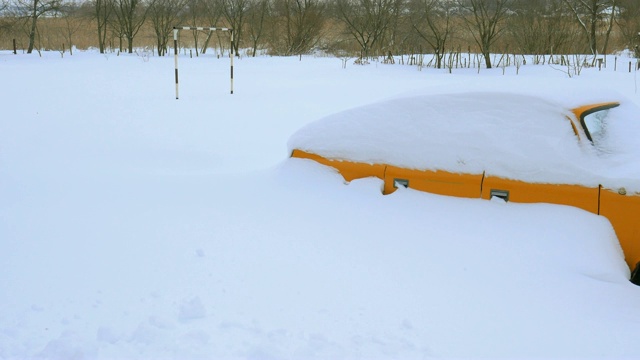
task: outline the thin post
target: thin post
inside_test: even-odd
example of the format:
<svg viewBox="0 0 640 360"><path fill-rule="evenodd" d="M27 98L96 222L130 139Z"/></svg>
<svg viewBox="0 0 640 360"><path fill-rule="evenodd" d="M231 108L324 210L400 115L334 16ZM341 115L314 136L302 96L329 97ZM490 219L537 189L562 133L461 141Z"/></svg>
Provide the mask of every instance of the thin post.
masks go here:
<svg viewBox="0 0 640 360"><path fill-rule="evenodd" d="M13 54L17 54L16 40L14 37L13 42Z"/></svg>
<svg viewBox="0 0 640 360"><path fill-rule="evenodd" d="M234 42L233 29L229 29L231 41L230 60L230 94L233 94L234 88L233 90L234 82L234 74L233 70L234 70L233 64L234 56L233 51L234 53Z"/></svg>
<svg viewBox="0 0 640 360"><path fill-rule="evenodd" d="M174 38L174 53L175 73L175 83L176 99L180 98L179 97L178 76L178 49L177 45L178 35L178 29L174 28L173 30Z"/></svg>

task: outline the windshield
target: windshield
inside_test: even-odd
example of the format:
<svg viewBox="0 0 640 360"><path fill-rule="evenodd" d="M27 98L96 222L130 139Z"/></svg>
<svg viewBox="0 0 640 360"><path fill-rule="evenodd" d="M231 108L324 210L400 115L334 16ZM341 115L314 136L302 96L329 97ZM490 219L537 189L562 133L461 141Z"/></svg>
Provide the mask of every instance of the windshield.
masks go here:
<svg viewBox="0 0 640 360"><path fill-rule="evenodd" d="M581 114L581 123L587 137L592 143L597 144L603 137L605 133L607 124L606 120L610 109L618 106L620 104L612 103L590 109Z"/></svg>

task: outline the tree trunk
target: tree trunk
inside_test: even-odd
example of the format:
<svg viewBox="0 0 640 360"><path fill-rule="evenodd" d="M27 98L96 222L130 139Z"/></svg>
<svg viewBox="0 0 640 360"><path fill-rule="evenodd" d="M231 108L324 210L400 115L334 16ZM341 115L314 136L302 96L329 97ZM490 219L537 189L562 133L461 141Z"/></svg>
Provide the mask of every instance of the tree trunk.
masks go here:
<svg viewBox="0 0 640 360"><path fill-rule="evenodd" d="M592 17L591 21L590 22L590 36L589 43L590 49L593 55L597 55L597 41L596 37L597 19L596 17ZM597 14L593 15L593 16L597 16Z"/></svg>
<svg viewBox="0 0 640 360"><path fill-rule="evenodd" d="M209 31L209 32L202 47L201 54L205 55L210 42L210 40L213 34L213 31Z"/></svg>
<svg viewBox="0 0 640 360"><path fill-rule="evenodd" d="M492 67L492 65L490 57L490 53L486 52L483 52L483 56L485 60L485 64L487 69L491 69Z"/></svg>
<svg viewBox="0 0 640 360"><path fill-rule="evenodd" d="M609 20L609 24L606 33L602 50L602 53L606 56L607 54L609 41L615 19L616 9L616 3L614 2L612 9L611 16Z"/></svg>
<svg viewBox="0 0 640 360"><path fill-rule="evenodd" d="M491 69L492 65L490 55L490 48L489 41L484 39L482 41L483 43L481 47L481 52L485 60L485 65L487 69Z"/></svg>
<svg viewBox="0 0 640 360"><path fill-rule="evenodd" d="M34 48L35 38L36 29L38 16L37 13L37 9L38 1L34 0L33 5L33 11L31 17L31 25L29 35L29 41L27 53L31 54Z"/></svg>
<svg viewBox="0 0 640 360"><path fill-rule="evenodd" d="M133 53L133 37L131 36L127 36L128 48L128 53L131 54Z"/></svg>
<svg viewBox="0 0 640 360"><path fill-rule="evenodd" d="M98 26L98 34L99 46L99 50L100 54L104 54L105 47L104 42L102 36L102 30L99 24ZM99 20L98 21L99 23Z"/></svg>
<svg viewBox="0 0 640 360"><path fill-rule="evenodd" d="M163 56L166 52L166 43L168 42L168 38L163 34L162 35L159 31L156 33L157 45L157 52L158 56Z"/></svg>

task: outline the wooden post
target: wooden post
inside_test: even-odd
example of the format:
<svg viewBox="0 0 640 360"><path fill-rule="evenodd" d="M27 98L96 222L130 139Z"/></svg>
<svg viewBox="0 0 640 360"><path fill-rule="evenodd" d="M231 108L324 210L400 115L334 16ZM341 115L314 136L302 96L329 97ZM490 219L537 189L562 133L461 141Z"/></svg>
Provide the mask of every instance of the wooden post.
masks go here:
<svg viewBox="0 0 640 360"><path fill-rule="evenodd" d="M13 42L13 54L17 54L16 40L14 37Z"/></svg>

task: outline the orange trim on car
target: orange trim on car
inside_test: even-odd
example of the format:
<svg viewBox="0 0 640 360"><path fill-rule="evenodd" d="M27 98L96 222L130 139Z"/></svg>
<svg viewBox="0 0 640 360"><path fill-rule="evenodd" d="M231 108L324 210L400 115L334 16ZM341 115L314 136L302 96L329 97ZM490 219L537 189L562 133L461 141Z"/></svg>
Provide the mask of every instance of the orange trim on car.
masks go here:
<svg viewBox="0 0 640 360"><path fill-rule="evenodd" d="M600 193L600 215L605 216L611 223L616 233L621 246L625 255L626 261L632 271L635 265L640 261L640 223L637 218L638 211L640 208L640 198L639 194L628 194L624 188L618 189L609 189L602 187Z"/></svg>
<svg viewBox="0 0 640 360"><path fill-rule="evenodd" d="M376 177L380 179L384 179L385 169L386 165L376 164L371 164L349 161L328 159L319 155L296 149L292 153L291 157L298 158L309 159L334 168L344 177L346 181L350 181L361 178L370 177Z"/></svg>
<svg viewBox="0 0 640 360"><path fill-rule="evenodd" d="M578 120L579 120L585 115L592 112L600 110L605 109L616 107L621 104L617 102L603 102L601 103L586 105L575 108L571 110Z"/></svg>
<svg viewBox="0 0 640 360"><path fill-rule="evenodd" d="M482 184L483 174L466 174L454 173L438 170L419 170L403 168L387 165L384 181L384 194L389 194L394 192L399 184L404 185L413 189L436 194L460 197L477 198L480 196Z"/></svg>

